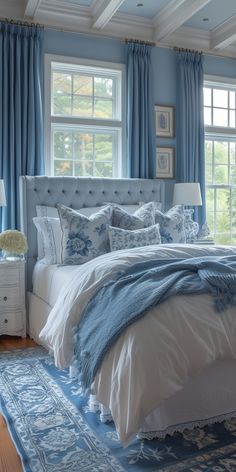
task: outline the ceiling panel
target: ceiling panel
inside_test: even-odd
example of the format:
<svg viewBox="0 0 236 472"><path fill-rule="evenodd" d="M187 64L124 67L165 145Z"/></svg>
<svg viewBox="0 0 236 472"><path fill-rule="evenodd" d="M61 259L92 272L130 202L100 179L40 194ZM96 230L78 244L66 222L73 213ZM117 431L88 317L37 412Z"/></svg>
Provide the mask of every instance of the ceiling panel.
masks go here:
<svg viewBox="0 0 236 472"><path fill-rule="evenodd" d="M236 14L236 0L213 0L203 8L197 13L189 20L185 24L185 26L207 30L212 30L218 26L224 21ZM208 18L210 21L203 21L204 18Z"/></svg>
<svg viewBox="0 0 236 472"><path fill-rule="evenodd" d="M150 18L154 17L161 9L169 3L169 0L125 0L124 2L119 9L119 12L124 13L131 15L133 15L142 16ZM144 6L137 6L138 4L142 4Z"/></svg>

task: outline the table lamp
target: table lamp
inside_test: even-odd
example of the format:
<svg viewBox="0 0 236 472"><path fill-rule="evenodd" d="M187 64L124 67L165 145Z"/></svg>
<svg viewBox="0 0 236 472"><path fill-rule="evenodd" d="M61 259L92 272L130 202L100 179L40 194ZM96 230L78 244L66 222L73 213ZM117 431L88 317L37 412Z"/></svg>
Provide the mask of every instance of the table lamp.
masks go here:
<svg viewBox="0 0 236 472"><path fill-rule="evenodd" d="M177 205L181 204L185 206L202 206L202 201L200 185L199 183L178 183L174 185L173 205ZM184 209L185 220L186 242L193 243L197 238L199 230L199 226L197 222L193 221L192 217L194 213L194 209Z"/></svg>

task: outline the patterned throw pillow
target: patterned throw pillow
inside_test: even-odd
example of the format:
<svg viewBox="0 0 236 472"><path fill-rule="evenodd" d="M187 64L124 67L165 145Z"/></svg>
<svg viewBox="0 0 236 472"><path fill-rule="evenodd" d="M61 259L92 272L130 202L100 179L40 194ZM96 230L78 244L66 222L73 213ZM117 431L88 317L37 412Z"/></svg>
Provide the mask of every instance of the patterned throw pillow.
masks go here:
<svg viewBox="0 0 236 472"><path fill-rule="evenodd" d="M132 215L123 209L115 205L114 204L113 209L112 226L124 229L130 230L134 230L148 227L155 224L155 211L154 206L152 201L148 203L143 205Z"/></svg>
<svg viewBox="0 0 236 472"><path fill-rule="evenodd" d="M177 205L168 210L165 214L160 211L156 210L155 215L155 222L160 224L160 229L161 239L162 243L186 243L185 225L184 210L183 205Z"/></svg>
<svg viewBox="0 0 236 472"><path fill-rule="evenodd" d="M57 205L57 207L60 219L62 232L62 264L82 264L96 257L109 251L108 227L111 223L112 215L112 207L108 206L98 212L89 218L63 205Z"/></svg>
<svg viewBox="0 0 236 472"><path fill-rule="evenodd" d="M161 239L159 229L159 223L149 227L136 230L125 230L120 228L109 226L109 233L110 247L111 251L114 251L122 249L126 249L144 246L155 244L161 244Z"/></svg>

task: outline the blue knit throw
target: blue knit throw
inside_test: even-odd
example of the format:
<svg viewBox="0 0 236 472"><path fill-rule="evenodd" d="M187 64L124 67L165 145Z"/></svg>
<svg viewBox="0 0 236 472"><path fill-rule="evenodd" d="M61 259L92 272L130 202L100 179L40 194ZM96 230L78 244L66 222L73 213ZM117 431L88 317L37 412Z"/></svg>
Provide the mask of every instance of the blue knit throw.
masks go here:
<svg viewBox="0 0 236 472"><path fill-rule="evenodd" d="M117 278L99 289L87 306L75 333L75 347L74 366L78 369L83 388L88 391L106 353L124 330L132 323L144 316L150 308L157 305L171 296L178 294L192 294L212 292L216 311L221 311L229 305L236 304L236 256L210 257L205 256L189 259L153 260L135 264L130 268L118 274Z"/></svg>

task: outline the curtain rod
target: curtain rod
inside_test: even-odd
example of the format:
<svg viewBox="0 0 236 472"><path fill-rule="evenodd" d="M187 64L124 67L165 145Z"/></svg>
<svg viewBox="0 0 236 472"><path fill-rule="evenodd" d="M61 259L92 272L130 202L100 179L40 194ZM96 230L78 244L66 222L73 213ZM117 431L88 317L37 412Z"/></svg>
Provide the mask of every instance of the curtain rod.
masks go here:
<svg viewBox="0 0 236 472"><path fill-rule="evenodd" d="M39 27L44 28L44 25L42 25L39 23L34 22L30 22L26 20L18 20L6 18L1 18L0 16L0 22L9 23L7 24L23 26L28 27Z"/></svg>
<svg viewBox="0 0 236 472"><path fill-rule="evenodd" d="M156 46L156 43L151 41L145 40L136 39L130 38L125 38L125 43L129 44L130 43L134 43L141 44L145 45Z"/></svg>
<svg viewBox="0 0 236 472"><path fill-rule="evenodd" d="M179 47L173 47L173 50L179 52L183 52L196 53L194 52L198 53L202 53L203 52L196 49L192 49Z"/></svg>

